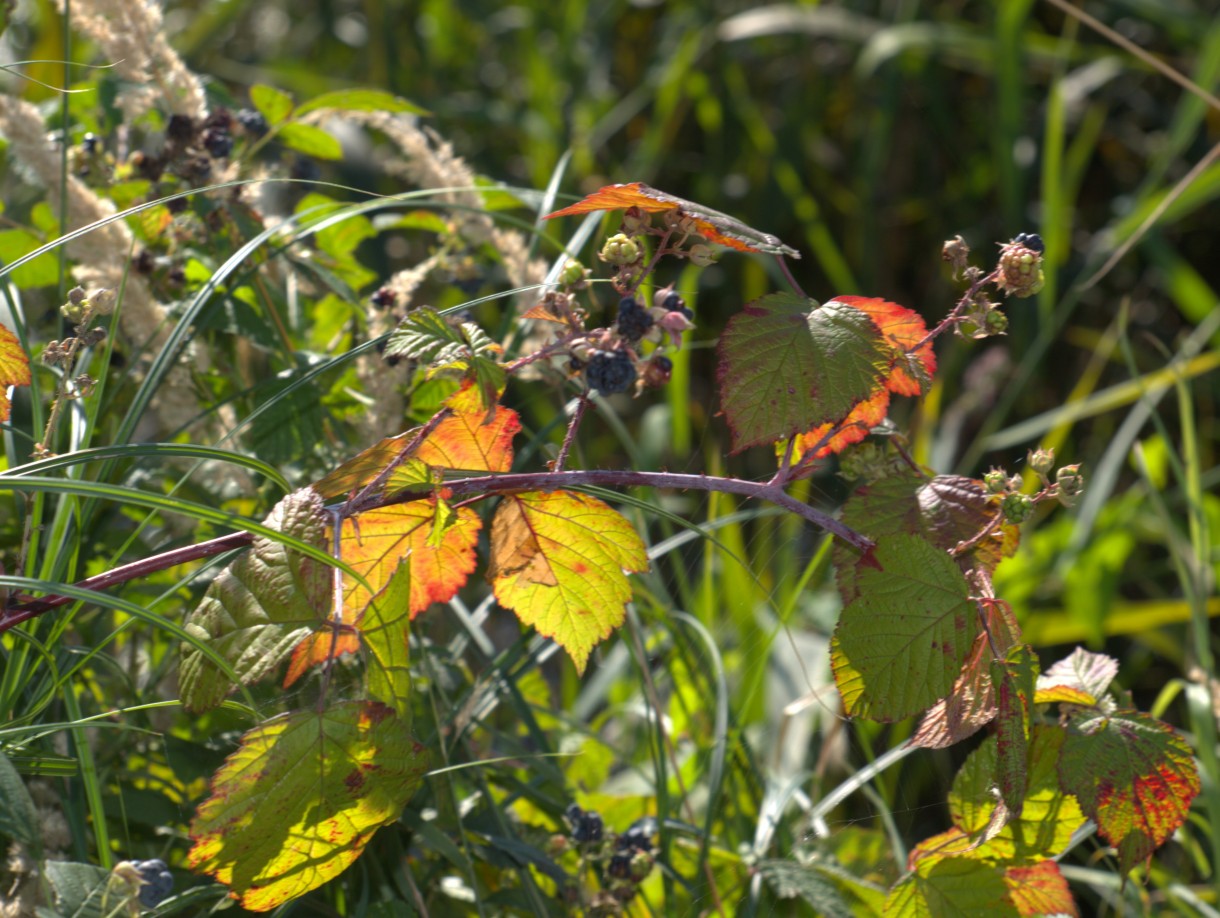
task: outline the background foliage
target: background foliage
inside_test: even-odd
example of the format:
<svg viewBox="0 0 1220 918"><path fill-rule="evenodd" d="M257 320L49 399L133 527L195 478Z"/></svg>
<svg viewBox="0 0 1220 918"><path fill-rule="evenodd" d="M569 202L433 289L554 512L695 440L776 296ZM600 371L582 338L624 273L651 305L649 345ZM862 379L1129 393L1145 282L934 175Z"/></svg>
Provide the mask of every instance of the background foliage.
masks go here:
<svg viewBox="0 0 1220 918"><path fill-rule="evenodd" d="M1215 243L1220 166L1207 164L1147 232L1140 225L1217 142L1218 111L1049 3L889 2L755 7L732 3L603 4L342 2L169 3L164 6L168 36L217 104L245 107L252 84L274 85L300 100L351 86L383 87L429 110L428 123L489 181L543 190L570 149L561 191L579 195L609 182L638 180L721 209L802 249L797 278L817 298L859 293L909 305L935 323L957 296L938 255L942 241L960 232L980 254L1021 231L1040 232L1047 246L1045 290L1011 308L1009 336L982 343L942 339L936 387L909 423L913 456L940 472L978 476L994 463L1019 472L1026 448L1046 444L1090 473L1086 500L1025 525L1021 553L998 570L996 585L1047 662L1081 642L1121 660L1119 680L1139 704L1190 732L1211 714L1199 646L1210 641L1219 518L1215 368L1219 364ZM631 515L650 539L655 570L638 581L628 632L596 652L585 680L502 614L488 614L479 588L417 622L431 669L420 674L416 735L446 738L447 765L493 764L436 775L354 869L297 908L325 914L406 914L425 900L431 914L557 907L550 887L526 870L515 813L562 830L559 814L574 799L620 829L648 811L676 822L645 892L652 909L796 909L772 862L829 850L858 877L891 883L912 844L945 828L948 783L970 749L920 753L890 767L830 814L824 840L801 810L911 733L912 725L845 724L809 693L828 684L826 638L838 610L823 540L797 522L720 496L666 496L661 509L701 525L707 537L654 510L655 495L641 492ZM190 719L173 705L178 640L169 629L197 600L204 585L180 570L126 585L115 596L153 611L151 624L94 605L39 620L23 667L5 667L0 737L62 802L71 860L109 865L122 857L161 857L180 868L189 815L246 720L232 710ZM201 318L197 345L214 351L213 397L251 422L241 446L298 484L363 448L357 381L342 367L284 395L305 370L369 338L365 302L387 276L428 256L437 238L406 228L352 240L339 272L359 303L305 294L282 326L241 297L241 274ZM739 306L777 285L766 261L735 257L702 272L674 273L699 322L667 388L586 423L578 445L582 465L767 476L775 467L766 449L728 457L709 344ZM42 537L58 549L37 573L64 582L218 532L208 523L76 498ZM1208 809L1157 857L1144 886L1118 890L1098 845L1077 847L1069 876L1084 910L1156 914L1191 908L1181 890L1215 881L1217 812ZM1087 11L1212 91L1220 80L1220 23L1203 4L1101 1ZM87 476L261 518L279 495L274 480L246 494L215 470L184 477L182 464L134 454ZM24 8L4 36L8 58L102 63L44 1ZM474 249L452 253L416 298L443 309L511 286L495 257ZM404 190L371 144L349 137L342 161L283 157L299 176L389 194ZM73 69L69 132L75 142L89 129L113 146L120 123L107 73ZM534 461L563 437L560 392L513 383L528 441L517 458ZM7 229L54 239L54 214L38 210L42 194L11 164L3 180ZM224 226L192 255L179 295L192 294L249 236L246 227ZM117 442L136 389L119 364L86 446ZM27 317L63 302L62 277L49 261L37 285L15 276ZM14 496L0 515L5 565L11 572L25 504ZM810 484L815 501L833 508L846 490L830 469ZM13 79L5 86L59 117L59 95ZM511 327L505 299L471 307L486 329ZM64 86L61 64L28 64L25 74ZM27 460L31 443L6 430L9 466ZM414 419L429 416L437 400L423 387L409 406ZM62 335L51 317L30 323L36 342ZM1136 245L1098 280L1093 276L1127 239ZM34 430L30 402L18 403L14 429ZM672 751L647 710L660 704ZM250 700L269 712L282 701L271 691ZM505 215L528 228L534 215L517 207ZM24 253L9 234L5 262ZM340 201L365 198L319 186Z"/></svg>

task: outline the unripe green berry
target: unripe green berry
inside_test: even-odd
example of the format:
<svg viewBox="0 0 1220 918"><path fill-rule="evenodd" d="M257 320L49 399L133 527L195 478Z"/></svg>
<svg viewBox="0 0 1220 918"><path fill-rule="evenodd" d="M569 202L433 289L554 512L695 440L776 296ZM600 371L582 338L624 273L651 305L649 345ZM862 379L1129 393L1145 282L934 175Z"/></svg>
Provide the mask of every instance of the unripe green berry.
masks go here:
<svg viewBox="0 0 1220 918"><path fill-rule="evenodd" d="M1043 288L1042 251L1036 247L1031 247L1028 242L1015 239L1002 247L999 261L1000 277L996 284L1004 291L1018 297L1027 297L1037 293Z"/></svg>
<svg viewBox="0 0 1220 918"><path fill-rule="evenodd" d="M716 262L714 251L711 246L703 244L694 244L689 251L689 256L692 263L699 266L710 266Z"/></svg>
<svg viewBox="0 0 1220 918"><path fill-rule="evenodd" d="M607 239L599 256L602 260L613 265L624 266L633 264L639 260L641 252L638 244L628 236L620 233Z"/></svg>
<svg viewBox="0 0 1220 918"><path fill-rule="evenodd" d="M1006 471L1002 469L994 467L983 476L983 481L985 489L989 494L1000 494L1005 492L1008 488L1008 477Z"/></svg>
<svg viewBox="0 0 1220 918"><path fill-rule="evenodd" d="M74 303L70 301L61 306L61 313L72 325L78 325L83 321L87 308L83 303Z"/></svg>
<svg viewBox="0 0 1220 918"><path fill-rule="evenodd" d="M1009 322L1005 313L998 309L993 309L986 313L984 319L983 327L988 335L1001 335L1006 333Z"/></svg>
<svg viewBox="0 0 1220 918"><path fill-rule="evenodd" d="M582 283L586 277L586 270L580 262L574 259L568 259L561 270L558 280L560 284L567 286L572 286Z"/></svg>
<svg viewBox="0 0 1220 918"><path fill-rule="evenodd" d="M1028 495L1014 492L1006 495L1001 502L1001 510L1006 521L1013 524L1019 524L1023 522L1032 514L1034 507L1033 499Z"/></svg>

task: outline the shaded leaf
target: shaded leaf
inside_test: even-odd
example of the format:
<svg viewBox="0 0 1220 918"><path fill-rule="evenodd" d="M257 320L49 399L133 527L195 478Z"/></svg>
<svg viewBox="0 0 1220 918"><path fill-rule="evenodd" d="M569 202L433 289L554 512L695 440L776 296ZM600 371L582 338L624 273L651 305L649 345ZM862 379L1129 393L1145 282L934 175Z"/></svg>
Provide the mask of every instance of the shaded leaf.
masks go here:
<svg viewBox="0 0 1220 918"><path fill-rule="evenodd" d="M864 565L856 572L860 595L843 610L831 646L833 671L847 714L889 722L921 712L948 694L958 677L979 632L978 616L963 575L948 555L920 537L902 534L878 538L874 556L881 569Z"/></svg>
<svg viewBox="0 0 1220 918"><path fill-rule="evenodd" d="M712 242L741 251L770 253L800 259L800 254L774 236L754 229L723 213L660 191L640 182L606 186L575 204L547 215L544 219L609 210L623 210L633 207L652 213L676 210L692 219L700 235Z"/></svg>
<svg viewBox="0 0 1220 918"><path fill-rule="evenodd" d="M62 861L46 861L43 865L43 871L54 895L55 913L66 918L110 918L109 914L122 900L121 894L107 895L111 876L109 872L97 865Z"/></svg>
<svg viewBox="0 0 1220 918"><path fill-rule="evenodd" d="M827 879L814 867L787 860L766 859L759 862L756 869L771 888L776 896L781 899L800 898L813 908L819 916L827 918L850 918L852 911L832 882Z"/></svg>
<svg viewBox="0 0 1220 918"><path fill-rule="evenodd" d="M5 754L0 753L0 837L23 843L36 858L41 854L42 832L34 803L21 777Z"/></svg>
<svg viewBox="0 0 1220 918"><path fill-rule="evenodd" d="M1003 660L993 660L991 664L991 681L997 696L996 738L998 767L996 780L1000 795L1012 818L1021 817L1027 782L1029 723L1036 674L1035 659L1028 645L1023 644L1012 648Z"/></svg>
<svg viewBox="0 0 1220 918"><path fill-rule="evenodd" d="M186 629L220 653L247 686L256 681L281 662L293 648L328 616L331 568L269 539L256 535L251 548L218 575L186 622ZM202 711L218 705L235 686L208 658L191 645L183 644L179 685L184 705L191 711ZM320 497L308 487L286 496L273 510L265 522L269 526L319 548L325 546L325 518Z"/></svg>
<svg viewBox="0 0 1220 918"><path fill-rule="evenodd" d="M433 603L448 600L463 586L476 564L475 549L481 522L472 509L465 507L456 510L457 519L445 529L439 548L429 544L438 507L434 497L368 511L342 522L341 557L367 581L375 593L386 587L402 560L406 559L410 570L409 611L412 618ZM373 595L363 586L348 576L344 582L344 619L356 623Z"/></svg>
<svg viewBox="0 0 1220 918"><path fill-rule="evenodd" d="M325 883L351 865L379 827L396 820L427 770L426 750L412 738L390 708L378 703L348 702L323 711L305 711L277 717L248 732L213 780L212 795L200 806L191 826L192 845L187 865L228 885L245 909L264 912Z"/></svg>
<svg viewBox="0 0 1220 918"><path fill-rule="evenodd" d="M569 492L526 492L503 497L494 518L491 535L491 558L488 575L498 602L516 613L520 620L563 646L573 660L578 671L583 672L592 648L622 624L631 589L624 572L643 572L649 567L645 547L634 529L619 513L595 498Z"/></svg>
<svg viewBox="0 0 1220 918"><path fill-rule="evenodd" d="M747 305L730 320L720 341L718 377L723 407L732 435L733 452L797 435L819 425L842 421L856 405L882 388L882 376L891 362L890 349L868 315L847 305L831 303L821 307L814 301L790 293L768 295Z"/></svg>
<svg viewBox="0 0 1220 918"><path fill-rule="evenodd" d="M21 347L19 340L8 328L0 323L0 422L8 421L11 410L11 403L8 393L8 386L29 385L31 380L28 356Z"/></svg>
<svg viewBox="0 0 1220 918"><path fill-rule="evenodd" d="M415 429L393 437L387 437L343 463L311 486L319 494L325 499L344 497L359 490L372 481L397 458L419 431Z"/></svg>
<svg viewBox="0 0 1220 918"><path fill-rule="evenodd" d="M1190 747L1169 725L1138 711L1121 711L1111 716L1095 717L1072 722L1059 761L1059 775L1065 790L1076 796L1084 813L1096 822L1101 836L1116 848L1123 873L1147 858L1185 821L1193 800L1200 790L1200 780Z"/></svg>

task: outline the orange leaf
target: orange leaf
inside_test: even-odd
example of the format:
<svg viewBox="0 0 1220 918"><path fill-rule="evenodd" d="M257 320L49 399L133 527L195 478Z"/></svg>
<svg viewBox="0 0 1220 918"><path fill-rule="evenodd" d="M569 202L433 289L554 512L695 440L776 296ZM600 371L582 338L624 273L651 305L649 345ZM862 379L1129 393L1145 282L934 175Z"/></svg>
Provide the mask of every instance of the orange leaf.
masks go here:
<svg viewBox="0 0 1220 918"><path fill-rule="evenodd" d="M1079 913L1067 882L1055 861L1045 860L1032 865L1012 865L1005 868L1004 881L1009 890L1009 895L1021 916L1061 915L1077 917Z"/></svg>
<svg viewBox="0 0 1220 918"><path fill-rule="evenodd" d="M344 521L341 538L341 558L365 578L375 593L380 592L394 573L401 559L408 558L410 567L410 611L412 618L434 602L448 600L463 586L476 564L475 549L481 522L470 508L458 508L450 525L444 530L439 547L430 546L437 506L435 499L425 499L369 511ZM372 596L364 587L345 577L344 615L356 623Z"/></svg>
<svg viewBox="0 0 1220 918"><path fill-rule="evenodd" d="M521 429L518 414L510 408L497 407L493 416L486 424L487 412L476 406L473 411L458 411L443 420L420 446L415 456L430 466L471 471L506 472L511 469L513 457L512 439ZM471 386L468 391L475 391L477 396L476 387Z"/></svg>
<svg viewBox="0 0 1220 918"><path fill-rule="evenodd" d="M506 496L498 507L492 526L489 578L498 601L543 635L555 639L571 656L579 672L583 672L592 648L622 623L631 589L623 570L640 573L649 567L645 548L634 528L618 513L596 498L563 491L525 493Z"/></svg>
<svg viewBox="0 0 1220 918"><path fill-rule="evenodd" d="M890 345L896 349L896 359L886 385L893 394L915 396L923 393L936 369L936 360L931 342L924 343L913 355L905 356L906 352L926 337L927 329L922 317L914 311L883 299L854 296L836 296L834 300L851 306L867 314Z"/></svg>
<svg viewBox="0 0 1220 918"><path fill-rule="evenodd" d="M4 326L0 324L0 422L7 421L10 415L11 403L7 391L9 386L22 385L29 385L31 381L28 357L21 347L17 336Z"/></svg>
<svg viewBox="0 0 1220 918"><path fill-rule="evenodd" d="M884 421L890 400L889 391L883 388L877 390L871 397L858 403L841 422L822 424L796 438L792 458L794 464L800 461L808 450L818 446L815 459L838 453L848 446L861 441L867 437L871 429ZM822 440L833 430L833 434L822 444Z"/></svg>
<svg viewBox="0 0 1220 918"><path fill-rule="evenodd" d="M653 188L641 182L605 186L574 205L546 215L545 219L610 210L623 210L634 207L649 213L654 213L677 210L693 220L699 234L710 241L741 251L768 253L800 258L799 253L772 235L756 230L723 213Z"/></svg>
<svg viewBox="0 0 1220 918"><path fill-rule="evenodd" d="M356 630L347 626L342 626L338 632L328 628L311 633L294 648L282 685L286 689L299 679L310 667L345 654L358 652L361 646L360 639Z"/></svg>

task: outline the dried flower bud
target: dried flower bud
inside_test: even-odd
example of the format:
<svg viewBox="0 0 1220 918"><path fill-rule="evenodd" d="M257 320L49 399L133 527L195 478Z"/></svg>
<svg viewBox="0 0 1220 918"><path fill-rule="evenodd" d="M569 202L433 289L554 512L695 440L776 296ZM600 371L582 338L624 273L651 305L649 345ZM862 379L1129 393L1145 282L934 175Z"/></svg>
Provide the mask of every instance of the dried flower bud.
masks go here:
<svg viewBox="0 0 1220 918"><path fill-rule="evenodd" d="M654 354L649 360L642 365L641 370L640 383L641 387L659 388L668 383L671 377L673 366L671 359L661 354Z"/></svg>
<svg viewBox="0 0 1220 918"><path fill-rule="evenodd" d="M642 234L651 228L651 215L637 207L631 207L624 212L621 227L624 233L631 235L637 235Z"/></svg>
<svg viewBox="0 0 1220 918"><path fill-rule="evenodd" d="M689 256L692 263L701 267L713 265L716 260L714 251L711 246L704 244L694 244L689 251Z"/></svg>
<svg viewBox="0 0 1220 918"><path fill-rule="evenodd" d="M1066 507L1072 507L1084 490L1084 477L1080 470L1080 464L1061 467L1056 473L1056 483L1058 487L1058 492L1057 496L1061 504Z"/></svg>
<svg viewBox="0 0 1220 918"><path fill-rule="evenodd" d="M994 467L983 476L983 481L985 489L989 494L1000 494L1005 492L1008 488L1008 476L1005 470Z"/></svg>
<svg viewBox="0 0 1220 918"><path fill-rule="evenodd" d="M103 316L111 314L113 312L116 300L115 292L111 289L98 289L89 298L89 302L92 314L96 316Z"/></svg>
<svg viewBox="0 0 1220 918"><path fill-rule="evenodd" d="M1029 451L1027 458L1029 466L1040 476L1045 478L1054 465L1054 448L1040 449Z"/></svg>
<svg viewBox="0 0 1220 918"><path fill-rule="evenodd" d="M620 233L607 239L599 255L602 260L608 263L620 266L635 264L641 256L641 250L637 243L625 234Z"/></svg>
<svg viewBox="0 0 1220 918"><path fill-rule="evenodd" d="M650 312L654 318L656 327L669 335L670 341L675 348L680 347L682 333L695 327L685 313L680 311L664 311L655 307Z"/></svg>
<svg viewBox="0 0 1220 918"><path fill-rule="evenodd" d="M952 240L948 240L943 244L942 253L942 259L951 265L955 277L959 277L967 268L970 249L961 235L957 235Z"/></svg>
<svg viewBox="0 0 1220 918"><path fill-rule="evenodd" d="M68 291L68 302L74 305L81 305L86 298L86 292L81 286L77 286Z"/></svg>
<svg viewBox="0 0 1220 918"><path fill-rule="evenodd" d="M104 341L107 335L107 331L105 327L101 326L95 326L86 332L81 339L84 346L89 347L94 347Z"/></svg>
<svg viewBox="0 0 1220 918"><path fill-rule="evenodd" d="M1017 297L1026 297L1036 294L1042 289L1044 282L1042 266L1042 244L1040 238L1031 234L1022 234L1001 247L999 263L1000 277L997 284L1000 289Z"/></svg>
<svg viewBox="0 0 1220 918"><path fill-rule="evenodd" d="M1034 507L1034 501L1029 495L1018 493L1008 493L1001 502L1001 510L1006 521L1013 524L1019 524L1023 522L1032 514Z"/></svg>

